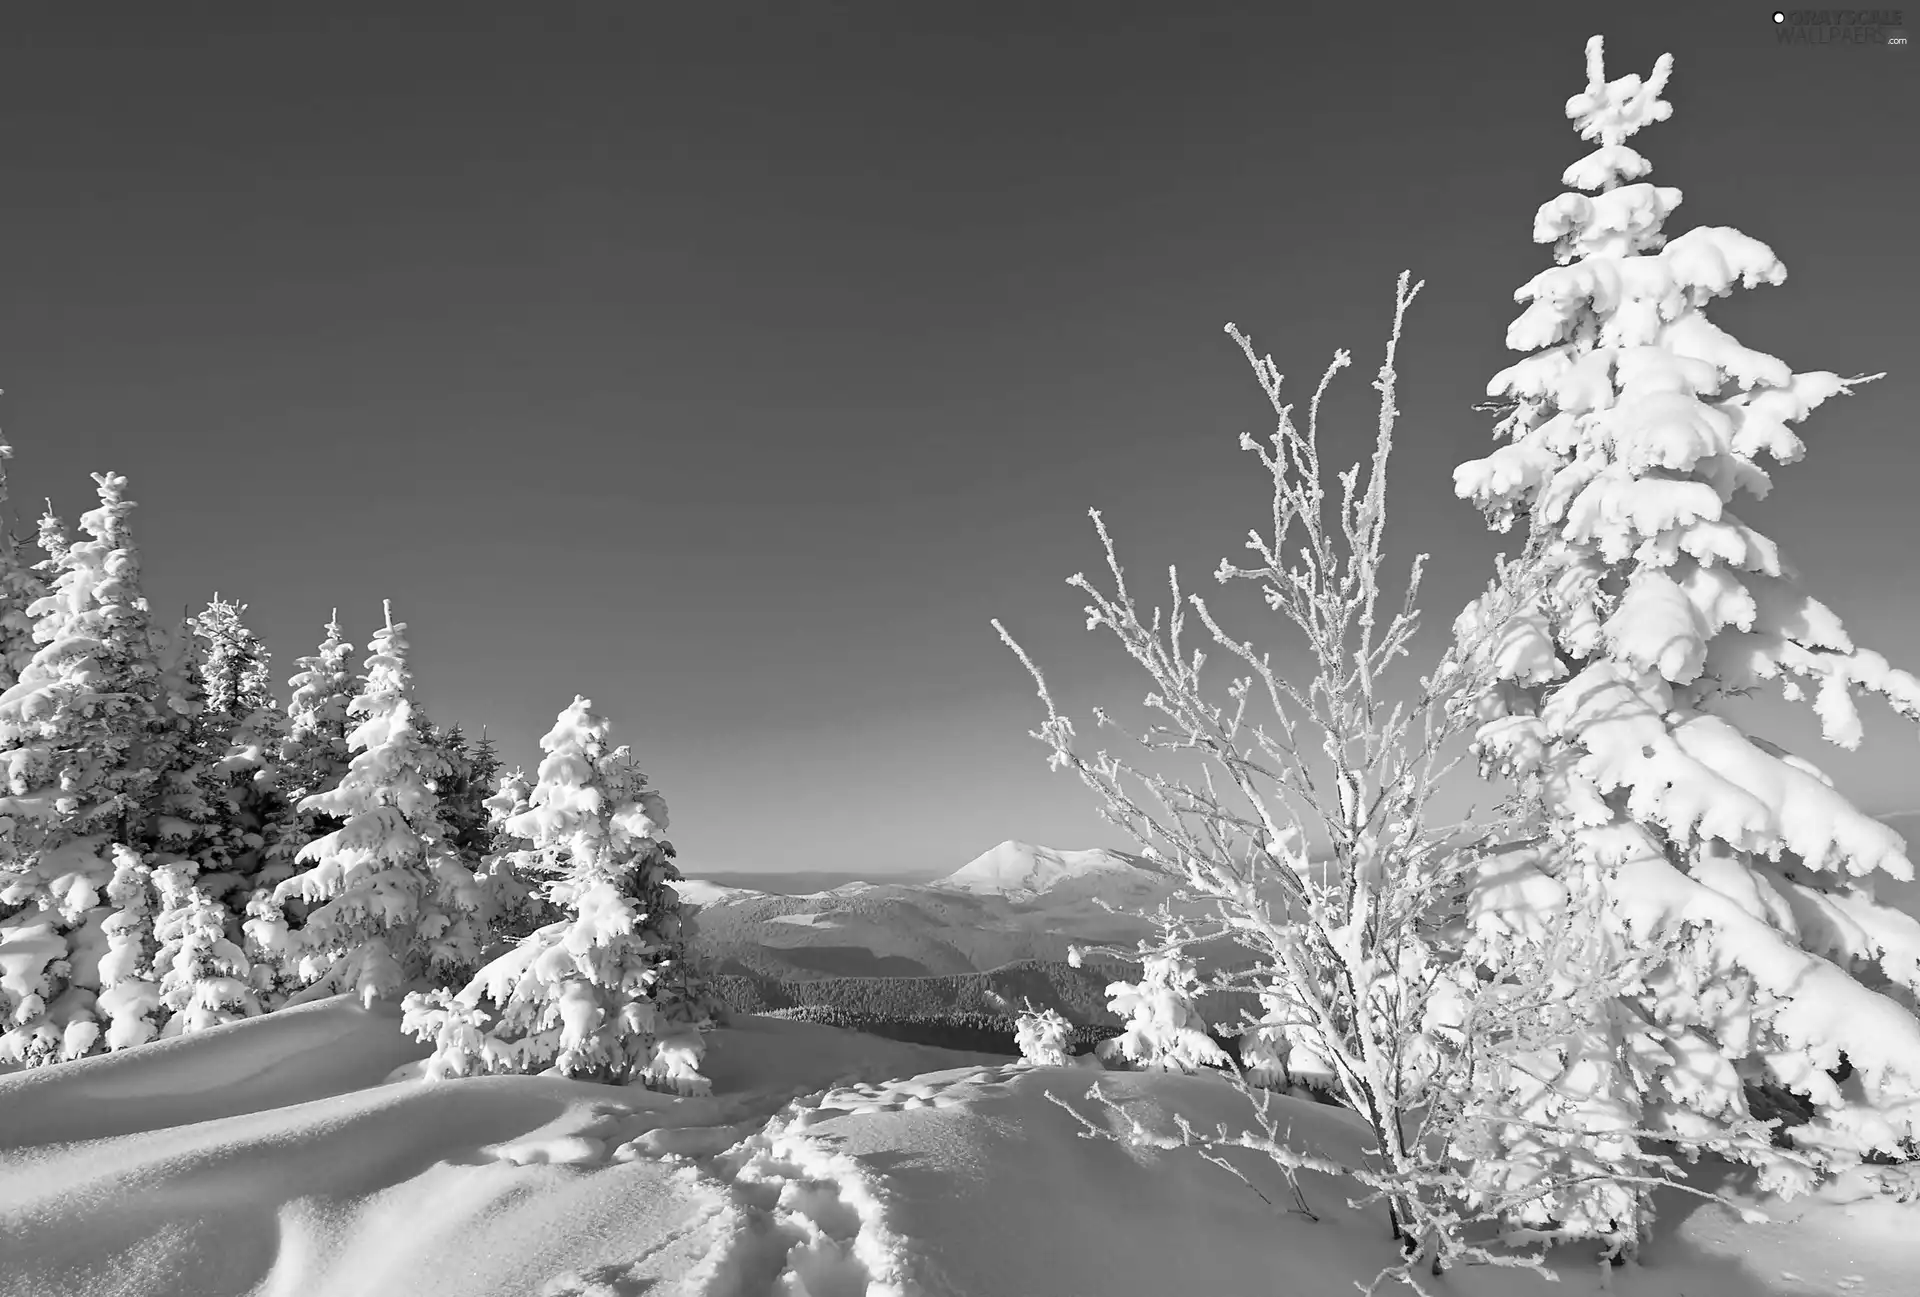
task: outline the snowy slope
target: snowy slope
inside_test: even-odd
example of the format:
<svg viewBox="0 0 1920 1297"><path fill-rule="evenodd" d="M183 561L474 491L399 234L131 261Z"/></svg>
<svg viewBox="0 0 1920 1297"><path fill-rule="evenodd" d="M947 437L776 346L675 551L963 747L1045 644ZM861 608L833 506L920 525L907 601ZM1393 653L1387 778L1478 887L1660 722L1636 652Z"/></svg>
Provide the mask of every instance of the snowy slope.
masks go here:
<svg viewBox="0 0 1920 1297"><path fill-rule="evenodd" d="M749 889L725 885L702 879L683 879L673 884L675 892L685 904L698 907L730 903L756 896L767 894Z"/></svg>
<svg viewBox="0 0 1920 1297"><path fill-rule="evenodd" d="M1127 1149L1078 1137L1079 1125L1048 1096L1080 1106L1093 1071L1025 1068L798 1023L747 1017L712 1038L713 1098L689 1099L540 1078L380 1083L392 1065L422 1052L399 1036L393 1017L338 999L124 1053L0 1079L0 1294L9 1297L591 1297L1038 1297L1349 1292L1388 1258L1381 1212L1347 1208L1345 1188L1309 1175L1303 1185L1319 1221L1278 1213L1228 1174L1181 1150ZM1740 1225L1724 1210L1674 1201L1643 1265L1610 1276L1621 1297L1904 1295L1920 1262L1920 1207L1792 1203L1769 1225ZM1121 1073L1099 1076L1150 1130L1168 1132L1176 1108L1207 1125L1244 1121L1243 1102L1218 1080ZM1599 1293L1602 1275L1581 1253L1569 1253L1553 1287L1521 1275L1473 1270L1449 1279L1441 1291L1476 1297ZM1287 1120L1304 1148L1352 1151L1362 1135L1340 1110L1293 1104ZM1274 1202L1287 1200L1271 1168L1247 1162L1252 1182Z"/></svg>
<svg viewBox="0 0 1920 1297"><path fill-rule="evenodd" d="M130 1052L0 1078L0 1295L38 1297L117 1293L215 1297L219 1294L514 1294L540 1293L555 1275L656 1252L683 1270L728 1251L722 1196L660 1156L677 1139L728 1146L797 1096L829 1086L965 1064L975 1057L769 1019L748 1019L717 1037L708 1067L718 1097L695 1101L545 1078L482 1078L451 1085L381 1084L396 1067L425 1053L399 1033L394 1013L366 1012L343 997ZM590 1179L570 1168L592 1165L603 1173ZM617 1164L615 1147L638 1139Z"/></svg>

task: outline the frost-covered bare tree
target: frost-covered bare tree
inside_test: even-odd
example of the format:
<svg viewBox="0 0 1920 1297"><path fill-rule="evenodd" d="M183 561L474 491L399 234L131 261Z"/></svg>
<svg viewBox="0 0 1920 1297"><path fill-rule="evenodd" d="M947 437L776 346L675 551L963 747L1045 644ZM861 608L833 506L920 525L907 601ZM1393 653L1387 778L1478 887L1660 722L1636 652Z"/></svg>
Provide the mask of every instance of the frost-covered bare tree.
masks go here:
<svg viewBox="0 0 1920 1297"><path fill-rule="evenodd" d="M1036 664L997 620L994 626L1032 674L1048 716L1034 736L1101 797L1102 813L1183 886L1184 917L1162 919L1163 954L1228 942L1236 957L1214 961L1209 988L1254 996L1266 1011L1242 1023L1243 1054L1280 1083L1318 1086L1358 1113L1374 1136L1364 1165L1335 1165L1287 1144L1274 1097L1237 1068L1234 1079L1255 1103L1253 1127L1204 1133L1182 1125L1186 1140L1217 1161L1226 1147L1256 1148L1286 1168L1336 1171L1386 1200L1402 1256L1376 1279L1411 1283L1454 1262L1537 1265L1538 1258L1488 1246L1488 1227L1525 1219L1527 1203L1600 1177L1636 1200L1643 1186L1673 1180L1672 1163L1634 1143L1635 1157L1609 1165L1601 1133L1571 1119L1531 1143L1511 1135L1538 1115L1512 1099L1528 1069L1548 1072L1608 1012L1607 990L1632 983L1656 955L1608 941L1589 919L1596 899L1564 890L1529 923L1507 924L1470 906L1527 845L1535 808L1518 797L1460 818L1439 815L1434 795L1465 754L1483 696L1542 577L1537 534L1514 558L1501 560L1474 622L1409 691L1391 671L1418 634L1422 555L1395 607L1385 590L1386 471L1397 417L1395 357L1407 308L1421 288L1400 276L1390 342L1374 385L1380 400L1371 461L1329 478L1321 460L1321 400L1350 355L1338 351L1313 394L1304 430L1294 422L1276 367L1230 324L1279 420L1270 439L1240 438L1272 480L1270 519L1248 535L1251 567L1222 560L1219 582L1249 582L1305 642L1308 678L1290 678L1267 649L1227 632L1203 597L1185 594L1170 570L1171 608L1142 616L1101 515L1093 514L1113 585L1105 591L1081 574L1069 580L1088 597L1088 628L1109 630L1150 677L1149 724L1134 734L1102 708L1094 719L1126 741L1130 754L1085 753ZM1222 692L1202 685L1207 650L1188 646L1188 612L1239 671ZM1515 1166L1501 1178L1474 1173L1473 1158L1496 1145ZM1475 954L1498 943L1503 955L1496 975Z"/></svg>

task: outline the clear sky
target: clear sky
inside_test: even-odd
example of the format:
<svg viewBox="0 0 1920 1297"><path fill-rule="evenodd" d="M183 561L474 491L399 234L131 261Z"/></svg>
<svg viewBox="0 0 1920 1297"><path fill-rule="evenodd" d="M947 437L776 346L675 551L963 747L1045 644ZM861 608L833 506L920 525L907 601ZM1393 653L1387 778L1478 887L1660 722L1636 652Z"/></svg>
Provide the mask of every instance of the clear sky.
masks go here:
<svg viewBox="0 0 1920 1297"><path fill-rule="evenodd" d="M1076 782L1045 770L1029 682L987 624L997 614L1038 654L1070 704L1136 701L1144 686L1061 580L1099 562L1085 509L1103 507L1142 583L1177 561L1198 582L1264 512L1264 479L1234 441L1271 418L1223 323L1248 328L1304 399L1334 347L1352 348L1333 451L1350 460L1371 435L1371 379L1402 267L1429 281L1408 322L1393 508L1400 549L1432 549L1431 618L1443 626L1485 577L1495 541L1449 487L1451 466L1488 448L1482 401L1519 285L1549 262L1529 226L1582 146L1561 111L1583 84L1582 42L1603 21L1612 76L1675 54L1674 118L1635 140L1687 200L1670 228L1730 223L1776 248L1792 279L1721 305L1716 320L1797 367L1893 373L1802 426L1812 454L1746 515L1775 536L1860 639L1920 664L1913 138L1920 57L1900 48L1781 48L1764 5L1538 5L588 3L80 5L15 3L0 34L0 415L18 451L11 480L26 530L46 494L70 520L90 504L90 470L128 474L153 606L169 617L217 591L246 600L283 681L336 604L358 649L389 599L412 630L419 690L437 719L488 727L530 767L539 735L578 691L605 710L667 795L688 869L952 868L1008 836L1069 848L1116 841ZM1870 810L1920 805L1914 736L1876 709L1861 755L1816 754Z"/></svg>

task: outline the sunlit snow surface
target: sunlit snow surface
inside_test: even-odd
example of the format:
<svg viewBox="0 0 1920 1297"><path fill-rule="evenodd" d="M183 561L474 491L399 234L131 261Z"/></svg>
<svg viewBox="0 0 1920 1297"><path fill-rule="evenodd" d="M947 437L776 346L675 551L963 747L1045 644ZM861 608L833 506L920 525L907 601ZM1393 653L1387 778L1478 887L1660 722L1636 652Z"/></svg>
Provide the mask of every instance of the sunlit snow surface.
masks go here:
<svg viewBox="0 0 1920 1297"><path fill-rule="evenodd" d="M421 1054L390 1014L335 999L120 1054L0 1078L0 1294L93 1294L459 1297L843 1297L917 1293L932 1297L1141 1297L1343 1293L1386 1259L1386 1226L1377 1211L1348 1209L1343 1189L1310 1177L1305 1190L1321 1221L1279 1215L1246 1187L1185 1151L1130 1150L1085 1138L1047 1092L1078 1101L1096 1077L1163 1131L1178 1107L1203 1125L1242 1119L1241 1101L1221 1081L1022 1066L784 1020L745 1017L714 1035L708 1062L714 1097L688 1099L539 1078L493 1078L430 1084L386 1079ZM1777 1224L1740 1226L1722 1209L1673 1203L1643 1266L1613 1274L1614 1292L1651 1297L1910 1292L1920 1265L1920 1207L1811 1201L1776 1209ZM1599 1292L1599 1273L1573 1252L1552 1289L1522 1275L1462 1271L1444 1290L1478 1295ZM1294 1104L1287 1110L1302 1145L1352 1149L1359 1133L1336 1109ZM1286 1201L1272 1169L1246 1162L1255 1183L1275 1202Z"/></svg>

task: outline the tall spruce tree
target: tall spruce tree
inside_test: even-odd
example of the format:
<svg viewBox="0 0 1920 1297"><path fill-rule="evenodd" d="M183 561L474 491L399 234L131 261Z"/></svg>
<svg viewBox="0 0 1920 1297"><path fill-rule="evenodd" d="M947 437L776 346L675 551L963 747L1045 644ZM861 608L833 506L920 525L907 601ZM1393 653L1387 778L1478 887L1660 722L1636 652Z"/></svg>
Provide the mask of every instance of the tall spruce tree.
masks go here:
<svg viewBox="0 0 1920 1297"><path fill-rule="evenodd" d="M340 827L338 818L304 806L307 798L336 788L349 766L350 705L358 690L350 662L353 646L344 639L336 610L324 630L324 637L315 654L297 659L298 671L291 677L284 735L276 755L283 812L266 828L266 863L257 884L269 890L297 870L296 856L309 842Z"/></svg>
<svg viewBox="0 0 1920 1297"><path fill-rule="evenodd" d="M270 900L277 908L296 898L309 907L297 931L270 912L248 921L247 934L263 948L295 963L305 999L349 991L368 1003L432 983L473 962L479 950L474 912L481 901L477 884L448 840L433 782L445 774L444 762L422 742L414 727L404 624L393 623L389 606L386 625L373 637L363 692L351 700L349 714L362 718L347 740L355 754L337 788L306 797L300 807L339 818L341 827L306 845L296 859L310 868L276 885Z"/></svg>
<svg viewBox="0 0 1920 1297"><path fill-rule="evenodd" d="M33 564L28 561L12 531L9 520L0 515L0 697L13 687L38 650L34 636L35 618L30 610L46 593L45 583ZM0 877L4 875L18 855L13 816L0 814ZM0 435L0 509L8 502L6 463L13 455L13 447ZM8 991L0 983L0 1010L5 1008ZM0 918L9 914L9 907L0 900Z"/></svg>
<svg viewBox="0 0 1920 1297"><path fill-rule="evenodd" d="M220 792L214 766L224 748L223 728L208 707L200 654L190 619L183 617L174 634L166 637L154 630L154 651L158 669L155 685L154 720L147 747L147 758L155 777L154 797L148 809L145 831L136 836L143 849L156 854L148 863L153 869L185 861L194 875L219 875L207 882L223 893L231 888L230 859L220 817Z"/></svg>
<svg viewBox="0 0 1920 1297"><path fill-rule="evenodd" d="M299 871L298 853L310 842L339 829L343 820L303 805L308 797L337 788L350 760L348 710L357 688L350 660L353 646L344 639L335 609L316 653L297 659L284 723L261 720L258 728L277 739L270 752L272 794L265 804L266 822L258 829L264 843L258 868L252 873L242 932L254 986L268 1006L277 1005L303 987L292 953L294 944L281 934L301 927L307 907L297 896L276 902L274 888ZM273 934L274 948L263 947L253 934Z"/></svg>
<svg viewBox="0 0 1920 1297"><path fill-rule="evenodd" d="M28 610L46 593L44 583L24 555L8 520L0 512L0 691L10 688L33 658L36 648L33 617ZM14 454L13 447L0 435L0 511L9 500L5 464Z"/></svg>
<svg viewBox="0 0 1920 1297"><path fill-rule="evenodd" d="M215 596L205 609L190 620L191 633L198 648L205 693L203 714L195 738L209 770L208 795L213 808L225 880L200 879L198 887L231 913L230 935L238 937L240 919L266 868L271 826L287 818L279 756L284 736L281 714L269 682L270 653L240 618L248 606Z"/></svg>
<svg viewBox="0 0 1920 1297"><path fill-rule="evenodd" d="M0 815L6 822L7 849L0 861L0 965L8 969L0 990L0 1059L31 1065L91 1053L101 1042L99 963L108 941L101 925L117 911L109 890L125 852L140 847L149 830L157 776L147 761L159 728L154 701L159 673L147 604L139 588L139 562L127 521L133 507L119 474L95 474L100 504L80 519L85 539L70 543L51 511L40 526L50 589L30 607L38 650L0 701L0 766L7 780ZM148 910L127 892L131 904L116 907L129 924L142 922Z"/></svg>
<svg viewBox="0 0 1920 1297"><path fill-rule="evenodd" d="M1920 923L1875 901L1874 878L1913 876L1902 839L1854 806L1812 763L1741 727L1736 699L1766 684L1811 703L1827 740L1849 749L1862 738L1855 695L1878 695L1906 718L1920 718L1920 682L1852 641L1837 615L1808 594L1774 542L1733 512L1737 495L1765 496L1773 482L1761 459L1791 465L1805 450L1790 426L1868 378L1800 371L1743 345L1707 318L1704 307L1738 287L1782 283L1786 271L1769 247L1729 227L1698 227L1670 239L1661 230L1682 194L1641 181L1651 164L1624 141L1672 111L1661 97L1672 63L1663 55L1650 78L1604 79L1600 37L1587 45L1588 84L1566 110L1593 151L1565 171L1567 191L1538 209L1533 238L1553 247L1556 265L1523 286L1507 345L1529 355L1495 376L1487 390L1510 407L1496 434L1507 444L1457 470L1456 487L1503 530L1520 514L1554 528L1550 591L1499 646L1500 688L1480 701L1482 759L1539 802L1546 831L1533 848L1495 861L1474 904L1475 956L1492 960L1526 935L1512 917L1596 892L1607 901L1594 939L1628 949L1673 942L1673 955L1605 1021L1586 1024L1534 1078L1516 1078L1513 1100L1522 1119L1501 1137L1510 1145L1538 1143L1544 1129L1569 1146L1613 1144L1618 1167L1654 1132L1735 1138L1753 1125L1752 1095L1769 1087L1799 1094L1811 1115L1767 1141L1737 1141L1767 1187L1790 1192L1846 1167L1912 1155L1920 1132ZM1595 1234L1644 1209L1644 1192L1599 1179L1594 1190L1543 1198L1533 1223ZM1527 1162L1482 1149L1489 1177ZM1458 623L1463 643L1484 618L1477 604Z"/></svg>

